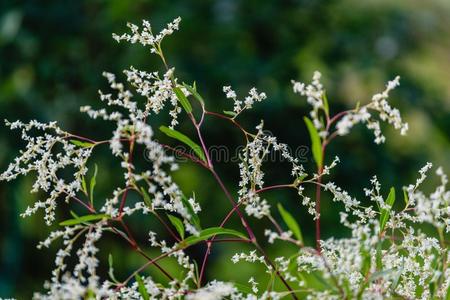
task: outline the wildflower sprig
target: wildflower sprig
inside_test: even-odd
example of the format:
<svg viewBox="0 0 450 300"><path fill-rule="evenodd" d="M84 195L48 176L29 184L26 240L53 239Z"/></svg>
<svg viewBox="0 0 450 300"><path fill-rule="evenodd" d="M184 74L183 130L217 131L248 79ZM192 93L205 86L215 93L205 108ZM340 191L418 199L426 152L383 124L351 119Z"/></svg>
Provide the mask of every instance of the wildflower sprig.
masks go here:
<svg viewBox="0 0 450 300"><path fill-rule="evenodd" d="M34 294L35 299L277 299L336 299L427 298L448 299L450 295L450 277L448 239L450 231L450 195L447 177L442 168L435 170L441 183L429 196L420 190L432 165L428 164L420 171L416 183L403 188L404 208L396 211L400 195L393 186L387 192L373 176L369 188L364 189L369 206L329 180L330 173L340 162L338 157L328 158L327 146L337 137L348 134L354 125L362 123L375 132L375 143L385 142L378 120L387 122L404 135L409 127L402 120L399 112L388 103L388 95L399 83L398 77L388 83L384 91L372 97L370 102L352 109L333 114L319 74L315 71L311 85L293 81L294 92L306 97L312 109L304 121L309 134L315 169L307 170L289 150L289 146L264 130L264 121L247 130L238 120L238 116L268 97L253 87L242 102L230 86L224 86L225 97L234 101L233 111L216 112L208 110L208 105L195 84L182 83L164 55L161 41L178 30L181 18L177 18L155 36L150 22L144 21L141 27L128 23L131 33L112 36L119 42L139 43L160 57L164 71L146 72L131 66L124 71L127 84L120 83L115 75L107 72L103 74L110 86L111 92L99 91L102 109L85 106L80 109L91 118L109 122L113 125L112 136L99 141L66 132L54 123L24 122L5 122L8 127L19 130L27 146L0 176L0 180L10 181L21 175L36 174L32 192L42 191L49 196L45 201L38 201L24 212L25 217L44 208L46 224L56 221L56 207L59 200L72 201L85 208L82 215L71 212L72 218L60 221L61 230L53 231L37 248L47 248L58 240L62 240L62 247L57 253L50 282L45 284L46 292ZM180 155L207 171L228 200L230 209L216 226L205 228L201 221L202 211L193 191L183 191L171 176L179 166L171 152ZM224 182L208 149L204 125L211 118L218 118L239 129L244 139L244 146L240 152L238 191L235 195ZM245 250L227 254L231 264L255 263L265 270L265 276L252 276L242 283L205 278L211 253L223 243L246 245ZM106 147L121 161L123 184L116 187L107 199L96 199L94 191L101 172L97 167L89 169L92 151L97 147ZM118 274L114 269L114 256L108 255L109 272L101 275L99 266L107 260L100 256L99 241L109 233L125 241L131 251L146 261L140 267L128 274ZM321 233L321 192L327 192L343 209L339 211L340 223L351 231L349 237L323 239ZM267 184L265 160L272 152L279 153L291 168L284 183ZM295 212L288 209L296 204L310 213L316 225L314 246L303 238L302 221ZM166 234L158 234L154 228L132 228L127 220L139 214L150 215L157 220ZM276 202L265 193L281 189L294 190L300 199L297 204ZM271 257L265 248L265 243L292 243L294 251L287 256ZM152 115L166 112L173 118L168 126L162 124L157 131L147 123ZM174 129L182 116L190 121L195 134L191 135ZM202 259L196 260L185 251L195 245L203 245L204 251ZM149 267L159 271L168 280L165 284L145 274ZM250 218L267 219L270 228L254 228ZM169 258L177 262L177 272L165 268L161 262ZM436 229L436 235L423 233L418 225L427 223ZM149 239L144 242L137 240L133 233L138 230L145 230ZM242 228L236 230L228 227L233 215L237 215ZM67 168L75 170L70 179L59 177L60 171ZM143 166L135 157L141 152L136 149L145 150L147 163ZM183 143L190 151L178 150L172 143ZM164 133L167 144L159 142L154 137ZM131 204L129 193L138 195L138 200ZM309 189L315 190L315 200L309 198ZM154 257L149 254L148 247L158 250Z"/></svg>

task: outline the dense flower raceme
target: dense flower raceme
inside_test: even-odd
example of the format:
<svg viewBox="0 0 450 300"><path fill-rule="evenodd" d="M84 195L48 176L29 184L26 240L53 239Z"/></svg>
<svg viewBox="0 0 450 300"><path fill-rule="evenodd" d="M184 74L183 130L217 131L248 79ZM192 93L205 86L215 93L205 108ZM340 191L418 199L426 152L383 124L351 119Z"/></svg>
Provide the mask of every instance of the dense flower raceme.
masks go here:
<svg viewBox="0 0 450 300"><path fill-rule="evenodd" d="M55 123L5 121L8 127L19 131L27 146L0 176L0 180L9 181L30 173L36 175L32 190L48 196L26 209L22 216L28 216L43 208L47 225L54 223L57 203L62 200L85 208L85 214L63 222L60 230L54 231L37 248L47 248L58 240L62 240L50 281L45 283L46 292L33 295L37 299L279 299L285 298L328 299L380 299L391 298L414 299L447 299L450 295L450 256L447 237L450 231L450 192L447 187L448 179L442 168L435 170L441 184L428 196L420 189L432 167L429 163L420 170L417 182L403 188L403 197L392 187L388 196L375 176L364 190L368 201L358 200L326 178L339 163L338 156L326 165L323 160L326 147L335 137L345 135L359 122L374 131L376 143L386 142L379 120L386 122L405 135L408 126L388 101L389 94L399 83L398 77L388 83L384 91L376 95L366 104L360 104L355 108L332 116L319 71L314 73L311 85L293 81L293 91L303 96L312 107L309 118L304 118L311 137L313 155L318 169L307 171L288 150L288 146L266 132L261 121L254 133L245 130L237 121L237 117L257 103L266 99L266 94L252 88L243 101L229 85L223 88L227 98L233 101L233 109L222 114L206 110L206 104L194 85L180 84L162 52L162 40L179 28L180 18L176 18L161 32L155 35L148 21L144 21L141 28L129 23L131 34L113 35L115 40L142 44L160 57L165 68L165 73L141 71L133 67L123 71L131 91L111 73L104 73L112 92L99 92L103 107L98 110L88 105L80 109L90 117L113 123L112 136L102 141L96 141L64 131ZM184 193L170 175L179 168L170 151L179 151L154 139L154 129L148 125L147 119L164 111L170 105L171 127L160 127L164 134L188 145L193 151L178 153L209 170L231 203L230 212L216 228L202 228L199 220L201 209L193 193ZM247 143L240 153L238 193L234 196L222 182L209 156L201 130L207 116L225 119L241 131ZM255 249L228 254L229 264L254 263L265 269L268 278L264 281L250 277L247 282L235 283L232 277L229 282L217 280L202 282L212 244L217 241L247 243ZM112 155L120 158L124 182L104 201L92 197L97 170L87 185L88 167L94 165L90 160L93 148L109 145ZM116 235L131 245L130 249L147 260L144 265L119 282L114 273L112 255L108 274L100 273L98 266L106 262L99 255L98 243L106 233ZM305 245L297 219L279 204L277 213L272 202L262 196L265 190L287 188L296 190L302 204L316 222L317 248ZM333 201L341 204L340 221L351 233L348 238L320 240L320 191L332 194ZM153 215L172 238L165 240L150 228L147 243L137 242L124 220L137 214ZM248 221L251 217L268 219L273 226L261 230L269 243L292 243L298 249L289 255L271 258L263 249ZM287 185L266 185L265 180L264 160L273 150L292 166ZM196 136L191 138L174 129L184 111L196 130ZM202 261L195 261L184 251L190 246L203 243L208 248ZM167 258L173 258L184 275L177 278L158 263ZM169 281L166 285L144 274L149 267L158 268ZM237 214L243 226L242 232L226 229L231 214ZM134 162L137 147L144 147L148 164L142 166ZM141 200L133 203L126 200L130 190L141 195ZM310 188L317 189L315 200L305 195L304 190ZM147 256L146 248L156 248L160 254L156 257ZM424 224L435 229L436 235L420 230ZM280 225L274 214L280 214L284 223ZM192 105L193 101L199 103L200 113Z"/></svg>

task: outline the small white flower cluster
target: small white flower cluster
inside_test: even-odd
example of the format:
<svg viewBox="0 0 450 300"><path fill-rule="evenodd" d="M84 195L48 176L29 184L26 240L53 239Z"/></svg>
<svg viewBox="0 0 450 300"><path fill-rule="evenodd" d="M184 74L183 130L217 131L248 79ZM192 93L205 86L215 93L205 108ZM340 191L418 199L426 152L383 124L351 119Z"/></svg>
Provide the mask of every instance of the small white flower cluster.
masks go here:
<svg viewBox="0 0 450 300"><path fill-rule="evenodd" d="M256 250L252 250L248 254L243 252L234 254L232 258L231 257L231 261L235 264L241 261L252 263L258 262L266 266L268 272L272 270L272 266L266 263L264 256L259 256L256 254Z"/></svg>
<svg viewBox="0 0 450 300"><path fill-rule="evenodd" d="M271 244L273 244L277 239L282 240L288 240L291 238L292 234L292 232L290 231L279 233L265 228L264 235L268 237L268 242Z"/></svg>
<svg viewBox="0 0 450 300"><path fill-rule="evenodd" d="M44 124L34 120L24 124L20 121L12 122L6 121L6 125L12 129L17 129L21 130L21 137L27 144L24 150L14 160L0 176L0 180L10 181L17 178L20 175L26 175L30 173L36 173L36 179L30 192L35 193L39 191L43 191L50 194L45 201L36 201L32 207L28 207L22 216L30 216L40 209L45 209L45 221L49 226L55 219L55 211L57 204L57 199L61 197L68 201L75 196L82 186L82 179L88 170L86 166L87 161L91 154L92 148L77 147L67 139L69 135L60 129L55 122ZM72 178L63 178L60 174L60 170L70 167L75 170ZM36 131L41 134L35 137L31 135Z"/></svg>
<svg viewBox="0 0 450 300"><path fill-rule="evenodd" d="M379 121L373 119L370 110L377 111L380 119L385 122L394 126L395 129L400 130L401 135L405 135L408 130L408 124L403 122L398 109L392 108L388 102L389 93L398 86L400 77L398 76L393 80L388 82L385 90L381 93L373 95L371 102L352 111L346 114L336 125L337 133L340 135L344 135L348 134L351 128L358 123L362 123L366 124L367 128L373 131L375 136L375 143L379 144L385 142L385 136L382 134Z"/></svg>
<svg viewBox="0 0 450 300"><path fill-rule="evenodd" d="M253 140L248 142L246 146L241 152L241 161L239 165L240 169L240 180L239 185L240 189L238 193L241 201L246 204L246 211L248 215L253 216L257 218L261 218L270 214L270 206L265 199L261 199L256 191L263 188L264 184L264 172L262 166L270 152L273 151L281 153L282 158L291 164L292 168L291 174L295 178L301 177L305 175L303 166L299 164L299 159L293 157L289 150L287 145L277 141L276 137L266 134L263 129L263 122L256 127L257 131L256 135L254 135Z"/></svg>
<svg viewBox="0 0 450 300"><path fill-rule="evenodd" d="M152 53L158 53L161 51L160 46L163 38L172 34L179 29L179 24L182 18L178 17L168 24L159 34L155 35L153 34L151 25L147 20L143 20L141 29L137 25L130 23L127 24L131 31L131 34L125 33L121 35L113 34L113 38L118 42L122 41L126 41L132 43L139 43L145 46L150 45Z"/></svg>
<svg viewBox="0 0 450 300"><path fill-rule="evenodd" d="M173 85L176 85L176 80L173 76L174 70L173 68L167 70L162 79L157 72L147 72L138 70L130 66L130 69L124 71L127 77L127 81L131 83L135 88L137 93L146 98L147 100L146 108L144 114L146 117L151 110L157 115L164 107L167 101L174 107L170 110L169 114L172 118L171 124L170 128L174 128L178 123L177 117L182 110L178 104L178 100L173 90ZM187 97L189 95L189 91L181 86L180 88Z"/></svg>
<svg viewBox="0 0 450 300"><path fill-rule="evenodd" d="M249 277L249 291L243 292L237 284L216 280L203 284L197 266L186 250L196 240L207 243L209 252L214 239L207 231L201 231L197 214L201 209L194 196L187 198L170 174L178 168L173 156L167 155L163 145L153 139L153 128L146 123L151 112L157 114L170 102L173 108L169 113L173 118L172 127L177 124L177 116L181 111L174 88L178 87L187 96L190 92L178 85L171 68L161 78L157 72L149 73L132 68L123 72L137 93L147 99L144 106L135 101L131 92L110 73L103 73L115 95L99 92L101 101L109 107L95 110L88 106L80 108L92 118L113 121L115 128L109 140L98 142L64 132L54 123L43 124L36 121L5 123L12 129L19 129L27 146L0 176L0 180L10 181L21 175L38 173L31 192L44 191L50 195L45 201L38 201L23 214L30 215L40 208L45 208L45 220L49 225L55 218L56 201L61 195L66 201L73 199L85 205L89 212L85 219L74 216L63 229L52 232L37 248L49 248L54 241L62 239L62 246L57 252L50 282L45 283L46 293L33 295L35 299L168 299L209 300L230 299L234 300L281 299L301 293L307 299L383 299L390 298L419 299L446 299L450 290L450 252L446 238L450 231L450 194L447 176L440 167L436 171L441 183L428 195L419 189L432 165L427 163L421 170L415 183L404 188L404 208L399 211L382 196L382 188L376 176L371 179L371 187L363 190L373 205L366 206L334 183L322 181L340 161L338 157L308 178L297 158L293 157L286 144L279 143L276 137L265 133L262 121L254 135L243 130L248 142L240 154L239 205L244 205L247 215L259 218L268 217L276 231L264 227L264 235L270 244L287 242L296 245L294 253L271 260L254 237L245 219L240 217L252 240L229 239L230 242L247 242L253 249L233 254L231 263L245 262L261 264L270 280L265 290L258 279ZM333 237L319 241L320 249L316 250L304 244L295 216L279 207L280 213L289 230L285 232L271 214L271 205L259 195L266 190L285 187L296 189L309 213L317 219L316 203L304 194L306 183L331 193L334 201L343 206L339 222L352 233L347 237L338 239ZM103 144L109 144L112 154L120 159L123 170L124 186L114 188L111 196L102 202L89 197L84 177L87 171L86 165L93 148ZM379 122L372 119L371 111L378 112L379 118L405 133L408 125L401 121L399 112L387 103L388 93L398 85L398 77L387 85L385 91L374 96L370 103L343 114L333 135L346 135L356 123L363 123L375 132L377 144L384 141ZM110 280L101 279L98 268L100 264L98 243L103 235L111 232L124 238L134 250L147 259L147 263L121 282L116 280L110 260ZM324 89L320 82L321 74L315 71L311 85L293 82L295 92L307 97L308 102L313 108L310 115L324 143L332 137L328 131L331 123ZM123 218L139 214L156 216L171 234L172 240L161 239L154 229L148 230L149 237L146 245L161 254L151 259L133 237ZM159 34L153 35L150 24L144 20L142 29L129 23L132 34L114 35L115 39L148 45L159 55L167 67L161 48L161 39L178 29L179 17ZM263 165L270 153L277 153L290 164L293 183L265 187ZM233 120L239 114L267 97L253 88L243 102L238 100L235 92L227 86L222 89L234 103ZM132 278L154 263L170 280L165 285L147 276ZM173 277L156 264L163 257L175 261L183 275ZM147 162L142 171L133 156L136 147L144 148ZM420 231L423 223L436 229L436 236ZM170 220L178 236L159 214L171 212ZM143 200L126 201L129 190L141 196ZM288 290L280 292L274 283L277 276ZM66 167L74 171L70 179L59 176ZM192 235L185 239L186 232ZM91 201L86 205L84 198Z"/></svg>
<svg viewBox="0 0 450 300"><path fill-rule="evenodd" d="M306 96L308 104L310 104L313 108L310 112L310 116L312 120L314 125L318 131L321 137L326 137L328 134L326 130L325 125L320 119L319 113L321 110L326 111L325 100L325 92L322 85L320 81L322 74L315 70L311 84L307 85L303 83L292 80L293 88L294 93L297 93L303 96Z"/></svg>
<svg viewBox="0 0 450 300"><path fill-rule="evenodd" d="M448 181L448 177L443 171L442 167L437 168L436 174L440 179L440 183L432 193L427 197L424 192L417 190L420 184L425 180L427 171L431 168L431 164L429 163L420 170L420 176L417 180L415 185L411 185L405 188L408 203L407 204L408 207L414 207L414 215L406 214L402 214L402 217L406 218L414 222L423 223L428 223L439 229L448 233L450 232L450 192L447 187Z"/></svg>
<svg viewBox="0 0 450 300"><path fill-rule="evenodd" d="M423 193L417 190L418 185L412 185L406 188L409 196L405 208L399 212L391 211L388 215L388 219L385 230L381 234L380 225L373 210L364 210L354 213L356 220L352 222L348 221L345 212L341 223L352 229L352 237L341 239L331 238L321 242L321 254L306 248L302 249L296 259L297 271L301 274L307 274L311 272L320 272L322 279L332 284L343 293L349 298L357 298L358 295L364 299L399 297L410 299L429 299L433 295L439 299L444 299L450 283L448 277L450 270L444 261L450 257L450 251L447 247L442 249L442 242L415 229L414 225L420 223L429 223L439 230L443 230L450 221L450 217L448 213L449 201L449 192L446 188L446 176L440 167L436 172L441 179L441 183L429 197L425 197ZM371 181L372 189L365 189L366 195L378 204L380 210L391 209L385 203L380 194L380 184L375 176ZM308 295L313 299L319 298L334 299L332 295L325 296L321 291L310 291ZM347 196L342 195L349 203L346 208L353 211L359 211L361 207L352 202ZM419 183L423 182L425 178L425 172L431 167L428 163L420 172ZM336 194L343 194L338 189L330 186ZM386 232L392 230L392 235ZM437 287L433 292L433 285Z"/></svg>
<svg viewBox="0 0 450 300"><path fill-rule="evenodd" d="M232 283L228 283L214 280L210 282L203 288L199 289L194 293L186 296L186 300L220 300L230 296L230 299L238 299L239 292L236 288Z"/></svg>
<svg viewBox="0 0 450 300"><path fill-rule="evenodd" d="M361 123L366 124L366 127L374 132L375 136L375 143L379 144L385 142L385 138L381 131L380 122L372 117L371 111L376 111L380 120L394 126L395 129L400 130L401 135L405 135L408 130L408 124L403 122L398 109L391 107L388 101L389 93L398 86L400 77L398 76L393 80L388 82L384 91L373 96L371 102L363 106L359 106L353 110L346 112L336 124L336 133L342 136L348 134L355 125ZM323 87L320 81L321 77L321 72L314 72L312 83L308 85L296 81L292 81L294 92L307 97L307 101L312 107L310 115L314 125L323 139L330 135L328 122L330 122L328 105ZM321 110L326 114L326 123L320 115Z"/></svg>
<svg viewBox="0 0 450 300"><path fill-rule="evenodd" d="M226 98L230 99L234 101L234 105L233 109L234 113L234 118L242 112L247 109L251 109L253 106L255 102L260 102L266 99L267 97L265 93L263 92L259 93L255 87L251 88L248 96L246 96L244 101L238 100L236 92L230 87L232 86L224 86L222 91L226 94Z"/></svg>

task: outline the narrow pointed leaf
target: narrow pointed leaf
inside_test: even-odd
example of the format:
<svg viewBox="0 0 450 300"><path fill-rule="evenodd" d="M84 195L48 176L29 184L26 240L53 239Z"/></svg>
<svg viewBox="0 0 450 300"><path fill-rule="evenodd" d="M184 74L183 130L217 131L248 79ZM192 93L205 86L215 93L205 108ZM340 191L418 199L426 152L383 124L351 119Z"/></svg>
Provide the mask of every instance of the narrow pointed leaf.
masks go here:
<svg viewBox="0 0 450 300"><path fill-rule="evenodd" d="M109 219L110 217L109 215L105 214L94 214L90 215L87 215L72 219L68 219L58 224L62 226L70 226L79 224L91 221L94 221L104 219Z"/></svg>
<svg viewBox="0 0 450 300"><path fill-rule="evenodd" d="M386 200L386 205L389 207L381 210L380 219L380 233L383 232L387 222L389 219L390 213L393 205L395 201L395 188L393 187L391 187L390 192Z"/></svg>
<svg viewBox="0 0 450 300"><path fill-rule="evenodd" d="M404 201L406 206L408 206L409 202L409 200L408 193L406 189L403 189Z"/></svg>
<svg viewBox="0 0 450 300"><path fill-rule="evenodd" d="M329 106L327 97L325 91L322 96L322 99L325 113L327 114L325 115L329 115Z"/></svg>
<svg viewBox="0 0 450 300"><path fill-rule="evenodd" d="M233 111L226 111L224 110L223 112L224 114L229 116L234 117L236 116L236 113Z"/></svg>
<svg viewBox="0 0 450 300"><path fill-rule="evenodd" d="M174 87L173 90L182 106L188 114L192 112L192 107L189 101L183 92L179 87Z"/></svg>
<svg viewBox="0 0 450 300"><path fill-rule="evenodd" d="M88 196L87 186L85 177L83 175L82 178L82 190L85 195Z"/></svg>
<svg viewBox="0 0 450 300"><path fill-rule="evenodd" d="M321 140L316 128L315 127L310 119L304 116L304 120L308 130L310 136L311 142L311 146L314 159L319 169L322 167L323 160L322 155L322 149Z"/></svg>
<svg viewBox="0 0 450 300"><path fill-rule="evenodd" d="M204 101L200 94L197 91L195 86L195 82L194 81L194 86L191 86L187 84L183 83L183 85L194 97L197 101L199 101L202 106L204 106Z"/></svg>
<svg viewBox="0 0 450 300"><path fill-rule="evenodd" d="M185 231L183 223L180 219L172 215L168 214L167 215L169 219L169 220L175 228L179 234L182 240L185 236Z"/></svg>
<svg viewBox="0 0 450 300"><path fill-rule="evenodd" d="M301 231L299 226L294 217L287 211L286 211L280 203L278 203L278 209L284 221L288 227L292 232L298 241L300 241L303 245L303 239Z"/></svg>
<svg viewBox="0 0 450 300"><path fill-rule="evenodd" d="M141 277L137 274L135 276L136 281L138 284L138 290L143 300L150 300L150 297L143 281Z"/></svg>
<svg viewBox="0 0 450 300"><path fill-rule="evenodd" d="M378 241L376 251L376 270L381 270L383 266L382 263L382 240Z"/></svg>
<svg viewBox="0 0 450 300"><path fill-rule="evenodd" d="M110 254L109 253L108 260L109 266L109 270L108 272L109 276L113 282L118 283L120 282L115 278L113 264L113 256Z"/></svg>
<svg viewBox="0 0 450 300"><path fill-rule="evenodd" d="M165 126L160 126L160 130L168 136L176 139L190 147L197 155L200 159L206 162L206 158L201 147L190 139L190 138L183 134L173 129L171 129Z"/></svg>
<svg viewBox="0 0 450 300"><path fill-rule="evenodd" d="M146 190L142 187L140 187L141 192L143 197L144 203L148 206L146 207L152 208L152 204L151 201L152 203L150 196Z"/></svg>
<svg viewBox="0 0 450 300"><path fill-rule="evenodd" d="M199 235L200 236L191 236L180 242L180 246L185 247L189 246L208 239L212 237L212 236L221 235L230 235L238 237L243 239L247 239L246 235L240 232L235 230L218 227L213 227L202 230Z"/></svg>
<svg viewBox="0 0 450 300"><path fill-rule="evenodd" d="M96 145L93 143L87 142L76 140L70 140L71 143L77 146L84 148L90 148Z"/></svg>
<svg viewBox="0 0 450 300"><path fill-rule="evenodd" d="M94 199L94 189L96 185L96 179L98 171L98 167L96 163L95 166L94 173L90 180L90 191L89 193L91 205L93 205Z"/></svg>

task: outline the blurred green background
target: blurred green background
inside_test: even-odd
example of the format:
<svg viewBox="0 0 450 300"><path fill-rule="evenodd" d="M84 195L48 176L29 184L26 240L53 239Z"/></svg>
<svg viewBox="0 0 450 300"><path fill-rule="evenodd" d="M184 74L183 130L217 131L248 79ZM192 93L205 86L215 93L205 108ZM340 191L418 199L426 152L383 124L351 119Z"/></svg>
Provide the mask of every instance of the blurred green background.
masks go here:
<svg viewBox="0 0 450 300"><path fill-rule="evenodd" d="M121 0L25 1L0 1L0 118L48 121L57 120L63 128L75 133L85 133L94 138L108 138L113 128L99 121L94 122L78 112L79 105L98 105L97 89L107 87L100 73L105 70L117 73L131 65L144 70L163 70L160 61L139 45L117 44L111 37L112 32L121 33L126 31L125 22L140 23L140 19L149 19L157 30L177 16L182 16L181 30L163 42L166 56L182 81L191 82L195 80L210 110L229 110L233 103L225 99L221 90L223 85L232 85L242 98L253 85L266 93L270 98L240 119L245 127L252 128L265 118L266 128L293 147L310 145L302 117L309 110L305 99L293 94L290 79L309 81L314 70L322 71L332 113L351 107L358 101L369 101L372 94L384 89L384 83L398 75L402 76L401 85L392 95L390 103L399 108L410 125L409 135L403 138L386 126L387 144L379 146L374 145L372 133L359 126L351 135L336 140L330 148L328 160L338 154L342 161L331 178L357 197L361 197L370 177L378 173L386 194L389 186L401 187L415 180L417 170L428 161L441 165L448 171L450 166L450 0L409 0L405 1L367 0L320 1L316 0L267 1L263 0L217 0L125 1ZM44 252L36 249L37 242L45 238L51 229L44 225L41 214L24 220L18 216L38 195L29 195L31 178L22 178L12 183L0 183L0 297L14 296L20 299L29 299L34 291L41 291L44 280L49 279L56 247ZM206 226L217 225L230 207L218 187L206 172L191 164L185 164L175 176L187 194L194 190L203 208L202 223ZM223 244L214 248L207 276L219 273L218 278L246 282L250 274L257 272L257 266L243 264L231 266L229 260L236 246ZM129 251L125 243L109 235L103 242L99 257L105 262L109 252L114 254L117 278L122 278L142 263L142 259ZM121 182L122 176L116 161L107 155L108 151L99 150L94 153L99 165L97 198L108 197L115 184ZM281 202L295 214L302 227L308 243L313 245L313 224L293 191L265 193L271 203ZM208 144L236 147L243 139L230 125L219 120L208 119L204 134ZM0 126L0 169L5 169L23 145L16 135ZM346 235L346 231L338 225L337 206L325 194L322 213L324 237ZM289 183L288 166L269 163L266 183ZM218 170L231 190L236 192L238 179L237 166L219 162ZM156 223L148 217L130 221L135 233L144 244L148 230ZM271 255L285 253L290 248L269 245ZM182 122L178 130L194 134L188 122ZM155 126L168 123L168 119L159 117L150 121ZM191 252L194 257L200 258L204 250L200 246ZM269 224L252 220L252 225L258 228ZM149 268L150 275L160 278L160 274ZM309 168L314 167L310 159L304 164ZM240 228L235 218L231 227ZM59 216L62 220L67 213L62 211Z"/></svg>

